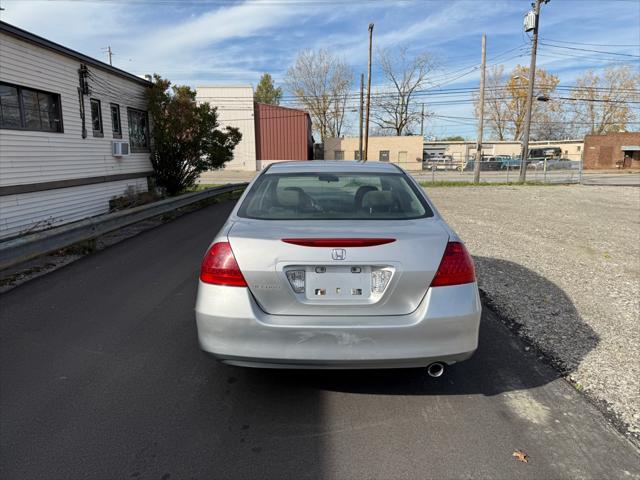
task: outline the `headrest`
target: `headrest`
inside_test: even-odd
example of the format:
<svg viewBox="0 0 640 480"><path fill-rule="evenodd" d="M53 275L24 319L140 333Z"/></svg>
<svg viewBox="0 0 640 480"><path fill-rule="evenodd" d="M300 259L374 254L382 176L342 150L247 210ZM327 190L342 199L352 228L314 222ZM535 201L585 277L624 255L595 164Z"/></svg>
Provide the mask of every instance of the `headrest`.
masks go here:
<svg viewBox="0 0 640 480"><path fill-rule="evenodd" d="M299 191L295 190L278 190L277 193L278 202L281 206L286 207L298 207L300 204L300 195Z"/></svg>
<svg viewBox="0 0 640 480"><path fill-rule="evenodd" d="M389 191L370 191L365 194L363 198L362 204L364 208L370 208L391 207L394 203L392 193Z"/></svg>

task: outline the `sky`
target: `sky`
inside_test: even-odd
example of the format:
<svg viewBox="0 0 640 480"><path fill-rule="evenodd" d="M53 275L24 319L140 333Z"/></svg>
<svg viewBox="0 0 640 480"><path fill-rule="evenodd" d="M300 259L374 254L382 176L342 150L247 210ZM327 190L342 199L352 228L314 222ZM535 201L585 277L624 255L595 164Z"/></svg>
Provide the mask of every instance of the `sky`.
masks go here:
<svg viewBox="0 0 640 480"><path fill-rule="evenodd" d="M438 68L431 76L429 89L420 100L433 115L426 122L425 132L428 137L460 135L473 139L476 129L470 92L453 94L452 89L478 87L481 35L487 33L487 66L501 64L509 71L518 64L529 66L530 38L522 31L523 15L532 7L527 0L186 0L0 0L2 20L103 61L107 60L105 47L112 46L114 66L138 75L158 73L175 83L188 85L249 84L255 86L262 72L270 72L278 84L282 84L288 68L302 49L325 48L342 57L354 71L354 93L359 87L359 74L366 73L368 24L374 22L374 61L372 76L372 91L388 89L375 60L376 50L406 47L410 54L430 53L437 60ZM599 71L609 66L624 63L640 69L640 0L552 0L542 6L540 25L541 44L538 51L538 66L558 76L562 85L571 86L580 74L589 69ZM296 105L286 90L283 104Z"/></svg>

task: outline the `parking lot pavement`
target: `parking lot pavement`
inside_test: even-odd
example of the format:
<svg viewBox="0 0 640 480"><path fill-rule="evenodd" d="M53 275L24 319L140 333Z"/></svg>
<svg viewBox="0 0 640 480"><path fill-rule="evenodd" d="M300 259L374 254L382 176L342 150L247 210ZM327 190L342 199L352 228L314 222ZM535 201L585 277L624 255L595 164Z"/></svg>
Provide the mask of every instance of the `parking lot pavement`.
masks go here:
<svg viewBox="0 0 640 480"><path fill-rule="evenodd" d="M486 309L483 317L479 352L470 360L450 368L441 379L431 379L414 370L361 372L287 372L247 370L220 365L198 350L193 310L199 263L204 250L232 207L223 203L192 213L87 257L0 296L0 362L0 477L9 479L142 478L165 479L210 478L640 478L640 457L637 449L612 427L600 413L552 370L543 365ZM528 464L517 460L512 454L517 450L527 454Z"/></svg>
<svg viewBox="0 0 640 480"><path fill-rule="evenodd" d="M607 172L589 171L583 173L582 180L582 185L599 185L622 186L640 186L640 172L636 171L616 172Z"/></svg>

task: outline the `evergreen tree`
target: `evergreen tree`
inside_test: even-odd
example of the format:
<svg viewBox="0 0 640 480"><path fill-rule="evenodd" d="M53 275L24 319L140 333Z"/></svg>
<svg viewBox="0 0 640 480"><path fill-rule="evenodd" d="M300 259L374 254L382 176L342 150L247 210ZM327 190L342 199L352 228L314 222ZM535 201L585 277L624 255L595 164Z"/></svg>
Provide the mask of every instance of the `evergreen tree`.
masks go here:
<svg viewBox="0 0 640 480"><path fill-rule="evenodd" d="M279 105L282 95L282 89L279 87L275 88L272 77L269 73L264 73L261 77L255 92L255 101L262 103L275 105Z"/></svg>

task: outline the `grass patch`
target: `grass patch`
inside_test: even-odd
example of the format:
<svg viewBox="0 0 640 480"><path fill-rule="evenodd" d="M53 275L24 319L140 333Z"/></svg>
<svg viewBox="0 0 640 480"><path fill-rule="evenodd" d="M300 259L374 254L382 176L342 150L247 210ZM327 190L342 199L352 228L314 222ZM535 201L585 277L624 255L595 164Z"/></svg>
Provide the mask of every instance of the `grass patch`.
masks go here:
<svg viewBox="0 0 640 480"><path fill-rule="evenodd" d="M420 185L424 187L461 187L484 186L552 186L567 185L562 183L527 182L523 184L515 182L480 182L476 184L466 181L437 181L433 182L425 181L419 181Z"/></svg>

